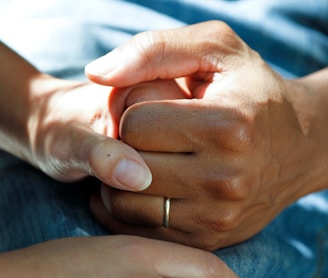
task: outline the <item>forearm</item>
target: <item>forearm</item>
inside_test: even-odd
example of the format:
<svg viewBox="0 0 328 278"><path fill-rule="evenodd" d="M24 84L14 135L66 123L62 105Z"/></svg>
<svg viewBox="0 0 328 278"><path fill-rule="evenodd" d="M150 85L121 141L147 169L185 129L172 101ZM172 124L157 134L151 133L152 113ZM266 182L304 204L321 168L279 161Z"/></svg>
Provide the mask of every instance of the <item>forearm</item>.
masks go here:
<svg viewBox="0 0 328 278"><path fill-rule="evenodd" d="M18 277L16 278L25 277L27 278L32 277L43 277L47 275L47 271L42 273L42 269L40 269L40 265L38 265L34 258L38 257L38 253L33 254L29 249L25 249L17 250L0 254L0 266L1 272L4 277ZM42 267L42 263L41 264Z"/></svg>
<svg viewBox="0 0 328 278"><path fill-rule="evenodd" d="M66 238L49 241L4 253L0 253L0 266L2 277L14 277L18 278L22 277L26 278L45 277L67 277L71 276L76 277L87 277L93 275L91 267L85 260L89 259L90 260L94 259L94 256L88 247L84 247L80 248L79 255L74 254L74 244L79 242L80 238L72 239ZM76 263L79 258L82 263L80 268Z"/></svg>
<svg viewBox="0 0 328 278"><path fill-rule="evenodd" d="M37 82L42 79L41 73L11 50L1 43L0 48L0 101L1 105L0 114L0 148L26 160L30 160L30 155L29 150L30 140L28 132L29 126L34 123L30 117L32 108L30 104L32 101L36 101L34 94L35 87Z"/></svg>
<svg viewBox="0 0 328 278"><path fill-rule="evenodd" d="M1 105L0 114L0 148L34 165L35 164L33 151L35 147L34 136L37 128L38 120L37 116L38 112L36 109L43 100L40 96L51 93L58 84L58 80L40 72L16 53L0 42L0 101Z"/></svg>
<svg viewBox="0 0 328 278"><path fill-rule="evenodd" d="M151 174L147 166L139 154L129 146L113 138L117 135L120 106L124 105L127 94L120 95L121 100L112 107L109 103L113 91L113 87L107 87L85 82L63 80L41 73L19 56L0 43L0 102L2 106L0 110L0 148L28 162L38 168L51 177L63 181L76 181L91 175L114 187L137 190L147 187L151 181ZM126 174L131 172L131 178ZM117 165L121 165L116 172Z"/></svg>

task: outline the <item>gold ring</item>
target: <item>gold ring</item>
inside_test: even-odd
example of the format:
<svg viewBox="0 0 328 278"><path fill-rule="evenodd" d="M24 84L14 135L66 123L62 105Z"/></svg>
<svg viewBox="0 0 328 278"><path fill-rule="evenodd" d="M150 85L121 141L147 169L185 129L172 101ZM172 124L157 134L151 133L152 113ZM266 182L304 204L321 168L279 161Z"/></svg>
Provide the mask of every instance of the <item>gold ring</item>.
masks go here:
<svg viewBox="0 0 328 278"><path fill-rule="evenodd" d="M170 198L166 197L164 199L164 213L163 222L163 226L167 228L169 227L169 223L170 209Z"/></svg>

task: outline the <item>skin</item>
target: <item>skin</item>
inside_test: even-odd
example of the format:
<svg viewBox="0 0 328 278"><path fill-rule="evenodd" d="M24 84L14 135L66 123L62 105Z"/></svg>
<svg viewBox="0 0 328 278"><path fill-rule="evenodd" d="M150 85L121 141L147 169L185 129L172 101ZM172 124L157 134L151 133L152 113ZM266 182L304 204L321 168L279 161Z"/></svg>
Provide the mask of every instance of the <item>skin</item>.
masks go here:
<svg viewBox="0 0 328 278"><path fill-rule="evenodd" d="M61 80L40 72L0 42L0 148L30 163L55 179L66 182L74 182L91 175L108 184L120 189L136 191L144 189L151 183L151 174L143 158L131 147L116 139L120 117L127 106L144 98L156 100L163 99L163 92L170 91L164 98L184 98L183 94L175 82L155 81L127 88L119 97L116 89L94 84ZM137 237L123 236L67 238L50 241L22 249L0 254L0 262L1 276L9 277L155 277L236 277L234 273L218 258L210 253L176 244Z"/></svg>
<svg viewBox="0 0 328 278"><path fill-rule="evenodd" d="M0 112L0 148L30 163L55 179L67 182L80 180L90 175L117 188L137 191L145 188L151 183L151 173L141 156L132 148L116 139L118 135L118 121L127 103L134 98L134 90L138 90L138 86L131 88L119 97L115 97L116 105L112 104L115 89L89 83L60 80L40 72L4 45L0 43L0 78L1 90L0 101L4 104ZM160 92L147 91L143 94L151 99L157 99L162 97ZM173 90L169 98L183 98L179 90ZM157 82L157 87L165 89L172 88L172 84ZM19 82L17 82L17 69L20 69ZM128 176L132 171L134 176ZM18 107L15 111L12 107ZM109 110L110 106L113 111Z"/></svg>
<svg viewBox="0 0 328 278"><path fill-rule="evenodd" d="M171 243L137 237L127 236L111 236L109 237L101 237L67 238L55 240L0 255L0 265L2 276L16 278L67 277L71 278L78 277L78 278L89 277L105 278L112 277L118 278L125 277L160 278L158 277L192 278L237 277L226 265L213 254L197 249Z"/></svg>
<svg viewBox="0 0 328 278"><path fill-rule="evenodd" d="M251 49L225 23L212 21L173 30L144 32L138 35L126 44L86 66L86 74L91 80L100 84L124 87L150 80L175 80L189 98L184 100L146 101L134 104L124 112L120 126L120 136L124 142L138 150L152 171L153 179L150 187L143 191L136 193L112 189L103 184L100 193L91 200L91 206L98 220L113 232L140 235L172 241L211 250L242 242L260 231L286 207L304 195L325 189L328 183L328 131L326 127L328 116L328 68L298 79L287 80L272 70L255 51ZM163 227L163 197L171 197L170 228Z"/></svg>

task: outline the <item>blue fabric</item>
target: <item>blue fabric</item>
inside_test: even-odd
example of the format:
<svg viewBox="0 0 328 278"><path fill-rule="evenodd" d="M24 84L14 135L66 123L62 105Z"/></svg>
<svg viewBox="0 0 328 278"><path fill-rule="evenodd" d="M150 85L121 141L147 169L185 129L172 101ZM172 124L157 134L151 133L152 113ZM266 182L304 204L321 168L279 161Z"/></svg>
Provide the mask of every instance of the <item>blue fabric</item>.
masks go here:
<svg viewBox="0 0 328 278"><path fill-rule="evenodd" d="M99 185L98 181L91 179L79 183L71 184L66 184L60 183L46 176L36 169L4 152L0 152L0 252L11 250L52 239L57 238L71 236L81 236L106 234L94 219L88 207L90 195Z"/></svg>
<svg viewBox="0 0 328 278"><path fill-rule="evenodd" d="M232 0L228 1L212 0L141 0L137 1L83 0L16 1L0 0L0 39L13 48L41 70L63 78L74 79L84 79L83 69L86 63L104 54L127 40L134 34L145 30L171 28L212 19L224 20L253 48L280 73L287 77L301 76L328 66L328 1L322 0L311 1L305 0ZM5 153L0 153L0 250L4 251L22 247L57 237L107 234L93 218L88 209L88 199L91 192L98 185L94 178L78 184L65 184L54 181L30 166ZM323 191L303 198L285 210L261 232L246 242L215 252L223 259L242 277L328 277L328 191Z"/></svg>
<svg viewBox="0 0 328 278"><path fill-rule="evenodd" d="M259 52L271 65L286 76L301 76L327 66L328 62L328 2L324 0L309 1L305 0L268 0L264 1L256 0L231 1L209 0L202 1L194 0L147 0L125 1L107 0L79 1L51 0L47 1L35 0L28 1L18 0L14 1L2 0L4 2L0 19L0 39L4 40L25 57L30 60L42 70L68 78L75 78L79 72L79 78L83 78L83 66L89 61L107 52L118 45L126 41L131 35L145 30L154 29L172 28L187 24L213 19L224 20L253 48Z"/></svg>

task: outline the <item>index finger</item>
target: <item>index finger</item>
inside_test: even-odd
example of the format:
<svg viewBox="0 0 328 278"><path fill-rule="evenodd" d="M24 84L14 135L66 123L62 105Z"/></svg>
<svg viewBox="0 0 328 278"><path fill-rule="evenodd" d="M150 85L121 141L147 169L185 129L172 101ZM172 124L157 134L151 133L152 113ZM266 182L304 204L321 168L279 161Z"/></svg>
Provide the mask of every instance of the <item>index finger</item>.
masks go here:
<svg viewBox="0 0 328 278"><path fill-rule="evenodd" d="M176 29L161 31L150 31L138 34L127 43L123 45L104 56L88 64L85 69L85 73L90 80L103 85L109 85L118 87L127 86L144 81L159 79L169 79L192 75L192 74L201 72L210 73L223 71L225 65L224 60L226 56L237 54L240 50L244 49L245 45L239 37L225 24L219 21L211 21L202 23Z"/></svg>

